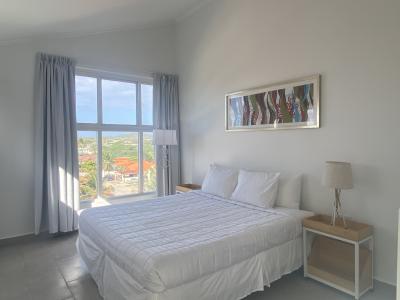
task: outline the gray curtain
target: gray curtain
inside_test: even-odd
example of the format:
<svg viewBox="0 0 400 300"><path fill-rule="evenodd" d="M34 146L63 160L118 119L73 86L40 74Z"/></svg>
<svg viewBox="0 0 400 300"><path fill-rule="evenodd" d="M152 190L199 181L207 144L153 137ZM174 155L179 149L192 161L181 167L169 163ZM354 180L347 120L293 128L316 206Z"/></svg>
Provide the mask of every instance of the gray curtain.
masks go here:
<svg viewBox="0 0 400 300"><path fill-rule="evenodd" d="M180 158L179 109L178 76L157 73L153 75L154 111L154 125L155 129L165 129L176 130L178 145L172 146L167 146L167 153L169 160L169 166L166 171L165 182L165 186L163 183L163 173L162 164L159 158L162 156L161 146L156 146L157 168L157 192L159 196L163 194L163 185L166 188L165 195L174 194L176 185L180 183L181 174L180 163Z"/></svg>
<svg viewBox="0 0 400 300"><path fill-rule="evenodd" d="M55 56L39 53L36 60L35 81L35 191L34 199L35 215L35 234L39 233L44 224L47 224L50 233L75 231L78 227L79 191L77 145L75 95L75 62L70 58Z"/></svg>

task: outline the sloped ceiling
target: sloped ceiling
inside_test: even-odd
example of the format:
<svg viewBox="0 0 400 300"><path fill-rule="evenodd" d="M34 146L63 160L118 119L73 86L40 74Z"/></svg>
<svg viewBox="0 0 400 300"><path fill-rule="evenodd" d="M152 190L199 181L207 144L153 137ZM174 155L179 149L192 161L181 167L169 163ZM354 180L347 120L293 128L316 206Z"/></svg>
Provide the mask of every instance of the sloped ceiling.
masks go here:
<svg viewBox="0 0 400 300"><path fill-rule="evenodd" d="M208 0L7 0L0 0L0 41L47 35L82 35L124 29L143 28L162 25L173 22Z"/></svg>

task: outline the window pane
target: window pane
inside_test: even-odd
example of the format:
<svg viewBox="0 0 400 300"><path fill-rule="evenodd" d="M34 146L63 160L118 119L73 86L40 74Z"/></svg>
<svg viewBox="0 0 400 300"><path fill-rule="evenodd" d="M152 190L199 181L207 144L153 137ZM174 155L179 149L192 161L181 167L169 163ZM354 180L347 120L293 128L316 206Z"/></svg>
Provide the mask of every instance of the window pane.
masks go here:
<svg viewBox="0 0 400 300"><path fill-rule="evenodd" d="M78 145L79 167L79 180L80 200L95 200L97 197L97 167L96 163L97 159L97 137L96 132L92 131L78 131Z"/></svg>
<svg viewBox="0 0 400 300"><path fill-rule="evenodd" d="M131 194L139 193L139 182L138 178L139 174L138 157L138 133L114 132L103 132L102 143L103 187L102 196L107 197Z"/></svg>
<svg viewBox="0 0 400 300"><path fill-rule="evenodd" d="M102 80L102 94L103 124L115 124L136 125L136 84L132 83L115 81L106 80Z"/></svg>
<svg viewBox="0 0 400 300"><path fill-rule="evenodd" d="M143 178L144 182L143 188L144 192L151 192L156 190L156 165L154 145L152 144L153 138L153 133L149 132L144 132L143 135Z"/></svg>
<svg viewBox="0 0 400 300"><path fill-rule="evenodd" d="M76 94L76 118L78 123L97 123L97 80L96 78L80 76L75 76Z"/></svg>
<svg viewBox="0 0 400 300"><path fill-rule="evenodd" d="M141 96L142 124L145 125L153 125L153 86L151 85L141 84Z"/></svg>

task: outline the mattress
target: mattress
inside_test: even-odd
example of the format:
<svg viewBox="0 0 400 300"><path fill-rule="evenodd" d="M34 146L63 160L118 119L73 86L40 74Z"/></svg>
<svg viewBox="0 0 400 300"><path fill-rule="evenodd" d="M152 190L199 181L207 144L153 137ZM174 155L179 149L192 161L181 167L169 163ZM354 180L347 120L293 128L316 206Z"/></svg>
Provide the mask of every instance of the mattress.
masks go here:
<svg viewBox="0 0 400 300"><path fill-rule="evenodd" d="M265 209L225 199L197 191L193 192L126 204L95 208L82 212L79 222L81 236L87 238L78 241L78 248L92 244L94 250L103 252L103 257L132 278L138 286L153 293L161 293L189 283L245 261L261 253L295 239L301 235L302 229L301 220L307 215L299 211L293 214L293 210L277 209ZM90 261L90 251L80 251L83 261ZM102 284L102 272L94 272L98 278L94 278L98 284ZM103 269L105 261L98 261L97 267L91 269Z"/></svg>

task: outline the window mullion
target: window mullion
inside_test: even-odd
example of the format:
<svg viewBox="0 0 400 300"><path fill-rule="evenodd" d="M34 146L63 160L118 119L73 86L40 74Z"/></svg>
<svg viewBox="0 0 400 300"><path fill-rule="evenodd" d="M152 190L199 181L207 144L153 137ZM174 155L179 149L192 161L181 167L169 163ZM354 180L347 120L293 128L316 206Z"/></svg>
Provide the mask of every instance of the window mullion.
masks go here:
<svg viewBox="0 0 400 300"><path fill-rule="evenodd" d="M101 78L97 77L97 110L98 124L97 122L98 129L97 134L98 138L98 142L97 146L98 150L97 155L98 170L97 177L97 198L100 199L102 198L102 189L103 181L102 176L103 172L102 151L102 124L103 120L102 115L103 117L102 110L102 93Z"/></svg>
<svg viewBox="0 0 400 300"><path fill-rule="evenodd" d="M143 132L141 131L139 132L138 133L138 138L139 143L138 148L139 153L138 154L139 172L138 176L139 180L139 193L143 193ZM141 99L141 93L140 82L137 82L136 87L136 116L137 124L136 124L139 128L142 126Z"/></svg>
<svg viewBox="0 0 400 300"><path fill-rule="evenodd" d="M142 125L142 121L141 104L141 93L140 82L137 82L136 85L136 120L136 124L137 126L141 126Z"/></svg>
<svg viewBox="0 0 400 300"><path fill-rule="evenodd" d="M97 198L100 199L102 198L102 172L102 131L98 129L97 134L97 180Z"/></svg>
<svg viewBox="0 0 400 300"><path fill-rule="evenodd" d="M110 124L104 124L99 126L99 129L105 131L129 131L133 132L142 131L148 131L150 132L154 129L150 126L140 126L130 125Z"/></svg>
<svg viewBox="0 0 400 300"><path fill-rule="evenodd" d="M98 125L100 125L100 127L103 123L102 102L102 83L101 78L98 77L97 80L97 103L98 121Z"/></svg>
<svg viewBox="0 0 400 300"><path fill-rule="evenodd" d="M143 177L143 132L138 132L139 138L139 145L138 149L139 153L138 157L139 161L139 193L143 193L144 178Z"/></svg>

